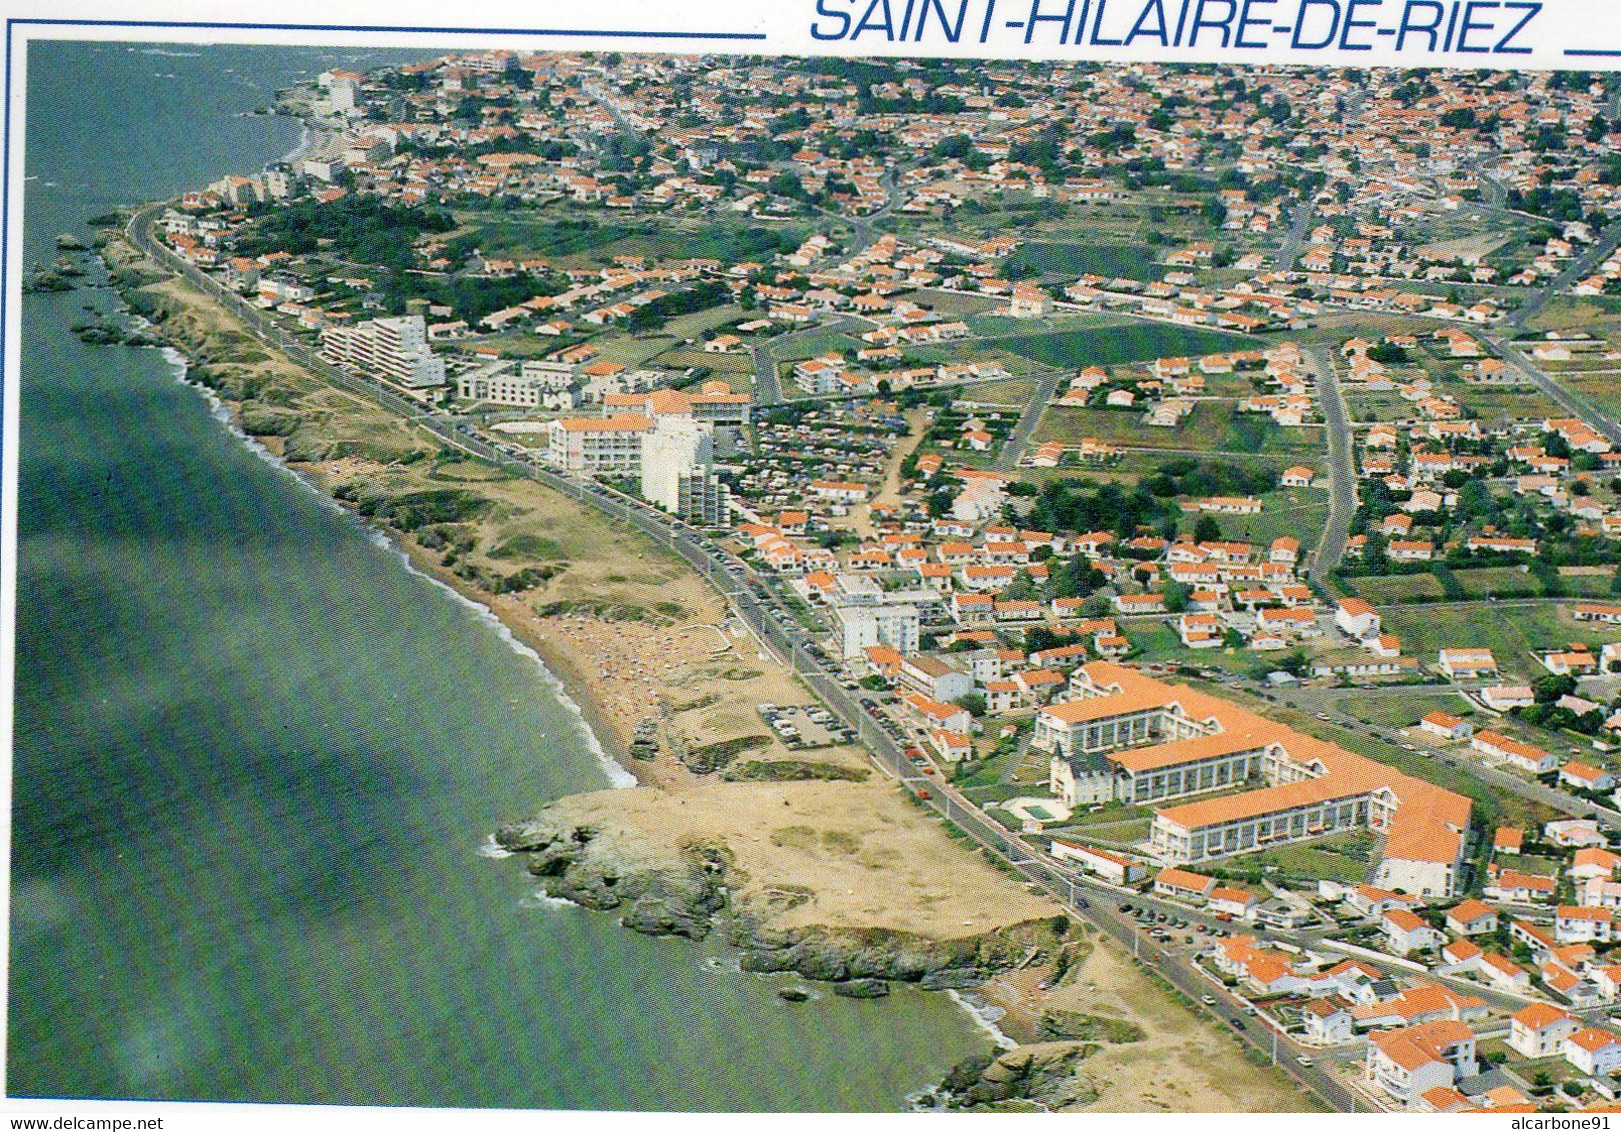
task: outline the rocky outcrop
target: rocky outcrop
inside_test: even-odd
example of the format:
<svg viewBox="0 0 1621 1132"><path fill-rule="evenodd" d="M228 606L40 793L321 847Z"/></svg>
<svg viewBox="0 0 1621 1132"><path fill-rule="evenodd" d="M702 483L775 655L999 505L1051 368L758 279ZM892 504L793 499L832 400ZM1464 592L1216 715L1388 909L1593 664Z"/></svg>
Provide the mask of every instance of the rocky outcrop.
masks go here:
<svg viewBox="0 0 1621 1132"><path fill-rule="evenodd" d="M935 1106L957 1109L1056 1110L1093 1103L1098 1095L1094 1084L1076 1068L1099 1047L1079 1042L1058 1042L1022 1046L995 1056L982 1056L969 1059L956 1066L933 1094Z"/></svg>
<svg viewBox="0 0 1621 1132"><path fill-rule="evenodd" d="M795 904L776 889L756 906L733 894L727 880L731 857L722 845L653 845L648 838L573 819L556 803L531 820L503 827L496 835L499 845L528 857L529 872L543 879L548 893L596 910L618 912L624 926L643 933L703 939L719 924L741 954L741 966L748 971L791 973L832 984L851 997L875 997L888 993L891 982L913 983L927 989L969 989L1003 972L1051 958L1063 948L1070 926L1064 917L1036 920L976 935L942 940L890 929L820 926L780 928L769 925L769 916Z"/></svg>
<svg viewBox="0 0 1621 1132"><path fill-rule="evenodd" d="M842 997L858 999L870 999L884 997L890 994L890 984L882 979L859 978L839 983L834 986L834 994Z"/></svg>
<svg viewBox="0 0 1621 1132"><path fill-rule="evenodd" d="M733 942L742 950L742 968L760 972L794 971L805 977L825 981L875 980L915 983L926 989L961 989L974 987L1002 972L1050 957L1061 946L1069 924L1061 918L1033 921L977 935L941 940L888 929L851 929L821 926L781 930L759 926L745 912L735 918Z"/></svg>
<svg viewBox="0 0 1621 1132"><path fill-rule="evenodd" d="M709 934L725 902L721 879L725 867L722 853L701 847L672 851L653 850L626 837L569 821L550 807L533 820L498 830L499 845L528 855L528 871L543 879L548 893L595 910L619 912L624 926L649 935L672 935L700 940Z"/></svg>

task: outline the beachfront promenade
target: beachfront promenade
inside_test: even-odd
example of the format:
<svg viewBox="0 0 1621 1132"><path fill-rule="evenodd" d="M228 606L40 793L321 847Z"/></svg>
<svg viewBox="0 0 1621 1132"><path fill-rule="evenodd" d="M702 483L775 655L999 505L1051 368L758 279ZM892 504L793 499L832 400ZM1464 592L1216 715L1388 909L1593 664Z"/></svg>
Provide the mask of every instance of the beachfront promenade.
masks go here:
<svg viewBox="0 0 1621 1132"><path fill-rule="evenodd" d="M154 225L166 203L139 209L125 228L131 243L234 313L254 336L323 380L418 424L445 444L564 493L638 529L697 569L721 594L755 639L799 676L828 709L856 733L881 771L904 784L912 796L1077 917L1110 934L1193 1003L1210 994L1216 1004L1207 1008L1233 1036L1265 1056L1275 1056L1278 1067L1336 1112L1355 1111L1357 1096L1326 1069L1294 1061L1304 1051L1285 1036L1256 1025L1242 1028L1244 1002L1199 976L1189 960L1138 938L1135 923L1115 910L1113 894L1053 861L1049 856L989 818L947 784L918 776L899 742L882 730L811 649L812 636L797 624L751 567L703 538L686 523L594 481L562 475L543 465L537 456L491 443L459 418L443 414L388 383L336 369L264 313L173 252L154 236ZM1095 901L1086 898L1088 888L1100 897Z"/></svg>

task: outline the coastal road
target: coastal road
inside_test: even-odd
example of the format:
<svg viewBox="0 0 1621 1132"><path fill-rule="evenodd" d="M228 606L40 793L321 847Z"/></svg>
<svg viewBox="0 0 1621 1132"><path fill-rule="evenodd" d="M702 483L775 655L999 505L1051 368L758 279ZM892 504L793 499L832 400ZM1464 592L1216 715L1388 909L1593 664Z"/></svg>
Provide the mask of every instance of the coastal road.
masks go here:
<svg viewBox="0 0 1621 1132"><path fill-rule="evenodd" d="M1352 436L1347 408L1339 385L1334 363L1327 347L1317 346L1304 350L1305 360L1314 375L1319 394L1319 403L1325 422L1330 480L1330 512L1308 568L1308 578L1321 594L1328 595L1327 579L1343 557L1357 506L1356 477L1352 452Z"/></svg>
<svg viewBox="0 0 1621 1132"><path fill-rule="evenodd" d="M643 532L694 567L721 592L737 616L763 646L784 660L831 712L855 732L880 769L903 784L919 802L1001 860L1075 916L1139 952L1140 957L1173 987L1194 1001L1209 993L1216 1003L1208 1009L1242 1041L1270 1057L1275 1047L1283 1053L1277 1067L1336 1111L1355 1111L1357 1096L1329 1071L1293 1060L1301 1055L1286 1037L1275 1041L1244 1022L1241 1002L1201 977L1186 959L1156 946L1143 947L1134 924L1105 901L1088 899L1051 858L997 823L948 785L923 776L906 754L898 730L888 730L880 714L842 686L839 672L810 635L777 600L757 572L683 522L597 482L561 474L539 463L539 458L514 446L492 443L461 418L438 413L387 383L338 370L207 274L180 259L152 235L161 204L139 211L126 230L137 246L239 315L253 335L338 387L412 420L447 444L553 488Z"/></svg>

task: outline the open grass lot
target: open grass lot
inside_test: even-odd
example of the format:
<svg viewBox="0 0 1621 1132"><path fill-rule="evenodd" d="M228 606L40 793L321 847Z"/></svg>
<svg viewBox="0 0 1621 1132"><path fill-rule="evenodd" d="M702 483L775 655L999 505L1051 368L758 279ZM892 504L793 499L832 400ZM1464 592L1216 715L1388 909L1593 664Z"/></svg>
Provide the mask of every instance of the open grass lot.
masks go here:
<svg viewBox="0 0 1621 1132"><path fill-rule="evenodd" d="M1303 344L1328 344L1338 348L1346 339L1357 336L1372 338L1404 334L1424 335L1435 330L1434 322L1400 315L1358 311L1326 312L1304 330L1286 332L1283 337Z"/></svg>
<svg viewBox="0 0 1621 1132"><path fill-rule="evenodd" d="M1547 396L1534 387L1492 388L1463 384L1447 386L1447 390L1466 410L1475 413L1486 426L1507 422L1544 419L1562 414L1562 410Z"/></svg>
<svg viewBox="0 0 1621 1132"><path fill-rule="evenodd" d="M1226 459L1263 455L1279 457L1280 467L1295 463L1316 464L1309 456L1321 456L1322 428L1279 428L1268 419L1252 415L1236 416L1230 403L1214 400L1198 402L1193 412L1174 428L1149 427L1144 424L1145 410L1060 406L1049 407L1035 433L1035 442L1056 441L1073 445L1088 437L1123 447L1162 450L1167 452L1206 453Z"/></svg>
<svg viewBox="0 0 1621 1132"><path fill-rule="evenodd" d="M1442 711L1461 716L1468 716L1476 710L1461 695L1449 692L1423 692L1370 696L1348 691L1343 698L1336 700L1333 705L1336 710L1378 727L1396 730L1414 726L1426 715L1434 711Z"/></svg>
<svg viewBox="0 0 1621 1132"><path fill-rule="evenodd" d="M1496 596L1500 598L1511 596L1540 596L1542 588L1535 578L1518 567L1507 566L1503 567L1488 567L1453 571L1468 595L1475 598Z"/></svg>
<svg viewBox="0 0 1621 1132"><path fill-rule="evenodd" d="M593 218L583 216L577 207L559 205L528 211L507 213L472 211L457 214L464 230L485 254L519 258L539 255L561 268L611 262L614 256L645 256L654 260L708 258L731 262L766 258L780 248L800 243L813 230L801 222L771 222L747 218L673 216Z"/></svg>
<svg viewBox="0 0 1621 1132"><path fill-rule="evenodd" d="M1346 584L1358 594L1377 606L1403 603L1423 599L1441 599L1444 595L1444 590L1437 578L1428 572L1423 574L1362 576L1345 579Z"/></svg>
<svg viewBox="0 0 1621 1132"><path fill-rule="evenodd" d="M772 343L770 347L771 356L779 361L796 362L831 352L852 354L866 346L860 339L830 328L798 334L786 342Z"/></svg>
<svg viewBox="0 0 1621 1132"><path fill-rule="evenodd" d="M1191 664L1242 674L1262 662L1269 655L1276 657L1282 654L1253 653L1246 649L1219 648L1191 651L1184 647L1172 625L1162 621L1132 621L1121 624L1122 631L1135 648L1129 662Z"/></svg>
<svg viewBox="0 0 1621 1132"><path fill-rule="evenodd" d="M1091 437L1110 444L1137 447L1187 447L1187 443L1171 445L1169 441L1183 434L1184 430L1147 429L1142 423L1144 414L1141 410L1101 409L1061 406L1052 406L1045 412L1033 438L1036 443L1058 441L1067 444L1079 444L1083 438Z"/></svg>
<svg viewBox="0 0 1621 1132"><path fill-rule="evenodd" d="M1446 647L1484 647L1492 650L1504 675L1527 679L1544 671L1529 654L1573 642L1584 642L1596 648L1620 636L1614 628L1600 629L1572 620L1567 604L1544 601L1533 604L1500 603L1494 606L1435 606L1393 607L1382 610L1385 630L1398 634L1405 654L1415 656L1428 665L1434 662L1439 649Z"/></svg>
<svg viewBox="0 0 1621 1132"><path fill-rule="evenodd" d="M662 333L682 340L697 339L706 331L716 331L748 320L753 314L734 304L729 303L671 318L660 329Z"/></svg>
<svg viewBox="0 0 1621 1132"><path fill-rule="evenodd" d="M1374 855L1374 838L1368 831L1358 831L1304 843L1281 846L1224 861L1217 870L1233 877L1246 877L1259 881L1262 876L1300 888L1319 879L1335 880L1347 883L1364 883L1369 879L1370 862Z"/></svg>
<svg viewBox="0 0 1621 1132"><path fill-rule="evenodd" d="M1040 240L1027 243L1020 247L1008 261L1011 268L1033 274L1043 279L1072 281L1082 274L1096 274L1112 278L1123 277L1144 281L1157 281L1166 270L1156 262L1156 250L1137 244L1055 241Z"/></svg>
<svg viewBox="0 0 1621 1132"><path fill-rule="evenodd" d="M1027 379L1008 379L961 386L956 399L963 401L1023 407L1035 388L1035 381Z"/></svg>
<svg viewBox="0 0 1621 1132"><path fill-rule="evenodd" d="M991 296L936 289L920 289L906 293L902 296L943 316L963 318L982 315L1007 305L1005 300Z"/></svg>
<svg viewBox="0 0 1621 1132"><path fill-rule="evenodd" d="M965 320L973 334L984 337L1002 337L1021 333L1030 329L1033 325L1040 327L1039 323L1033 324L1028 320L1016 319L1007 315L995 314L968 315Z"/></svg>
<svg viewBox="0 0 1621 1132"><path fill-rule="evenodd" d="M1584 373L1580 374L1560 374L1554 376L1559 384L1585 400L1605 415L1613 419L1621 416L1621 376L1615 373L1601 374Z"/></svg>
<svg viewBox="0 0 1621 1132"><path fill-rule="evenodd" d="M1607 331L1621 329L1621 297L1607 296L1556 296L1528 323L1532 329L1539 332L1549 330L1584 330L1601 337Z"/></svg>
<svg viewBox="0 0 1621 1132"><path fill-rule="evenodd" d="M1621 372L1621 368L1616 359L1604 356L1609 352L1606 347L1582 353L1577 353L1568 361L1542 361L1537 364L1552 375L1608 373L1613 374Z"/></svg>
<svg viewBox="0 0 1621 1132"><path fill-rule="evenodd" d="M1416 415L1412 406L1394 392L1359 392L1353 386L1346 391L1345 400L1352 423L1378 423L1411 419Z"/></svg>
<svg viewBox="0 0 1621 1132"><path fill-rule="evenodd" d="M1092 365L1107 365L1150 360L1164 356L1198 356L1247 348L1254 340L1246 336L1140 320L1091 329L1011 336L992 340L1000 348L1048 365L1077 369Z"/></svg>
<svg viewBox="0 0 1621 1132"><path fill-rule="evenodd" d="M908 349L904 352L906 366L918 366L970 362L995 365L1014 376L1022 376L1041 372L1050 368L1025 356L1000 348L1001 338L965 339Z"/></svg>
<svg viewBox="0 0 1621 1132"><path fill-rule="evenodd" d="M1613 570L1595 574L1568 574L1561 571L1561 581L1568 594L1574 597L1607 599L1612 596Z"/></svg>
<svg viewBox="0 0 1621 1132"><path fill-rule="evenodd" d="M751 354L739 352L721 354L706 352L700 348L681 345L670 349L657 357L659 365L675 369L701 367L712 371L716 377L727 378L741 375L745 389L755 368Z"/></svg>
<svg viewBox="0 0 1621 1132"><path fill-rule="evenodd" d="M1279 537L1288 536L1297 539L1301 544L1303 553L1309 552L1320 536L1327 519L1329 509L1326 492L1309 489L1286 492L1275 492L1262 495L1263 511L1261 515L1219 515L1215 517L1225 537L1239 539L1264 547Z"/></svg>
<svg viewBox="0 0 1621 1132"><path fill-rule="evenodd" d="M645 334L610 333L592 339L591 344L598 350L598 359L614 362L635 368L648 364L651 360L675 346L683 344L680 338L660 332Z"/></svg>

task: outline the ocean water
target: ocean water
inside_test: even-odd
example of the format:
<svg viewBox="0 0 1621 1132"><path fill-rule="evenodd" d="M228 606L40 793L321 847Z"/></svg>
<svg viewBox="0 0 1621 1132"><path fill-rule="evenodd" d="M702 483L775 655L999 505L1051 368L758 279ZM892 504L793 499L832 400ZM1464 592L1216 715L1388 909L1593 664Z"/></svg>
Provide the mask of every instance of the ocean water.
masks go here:
<svg viewBox="0 0 1621 1132"><path fill-rule="evenodd" d="M610 783L578 714L549 678L480 613L408 570L396 552L239 440L161 351L81 345L67 327L113 298L104 289L26 297L24 310L7 1091L15 1095L472 1106L745 1109L891 1109L988 1040L947 996L902 992L886 1001L779 1002L776 980L741 974L717 946L643 938L603 916L541 898L518 862L488 852L487 832L557 796ZM383 60L382 53L317 49L52 43L29 49L25 225L29 263L54 258L53 237L99 212L255 168L297 144L297 123L243 115L280 87L336 64Z"/></svg>

